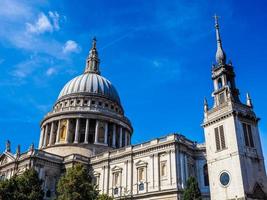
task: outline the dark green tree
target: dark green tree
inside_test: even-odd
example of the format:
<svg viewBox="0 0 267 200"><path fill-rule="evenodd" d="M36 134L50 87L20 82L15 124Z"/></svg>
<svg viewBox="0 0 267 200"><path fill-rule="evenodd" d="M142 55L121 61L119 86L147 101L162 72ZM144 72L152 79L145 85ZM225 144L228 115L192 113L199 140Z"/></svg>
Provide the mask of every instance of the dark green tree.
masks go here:
<svg viewBox="0 0 267 200"><path fill-rule="evenodd" d="M43 200L42 182L38 177L38 173L33 169L28 169L30 170L26 170L23 174L19 176L15 176L10 179L6 180L0 182L0 200Z"/></svg>
<svg viewBox="0 0 267 200"><path fill-rule="evenodd" d="M184 200L201 200L201 193L196 180L194 177L189 177L188 181L187 179L187 184L186 184L187 186L184 192L183 197Z"/></svg>
<svg viewBox="0 0 267 200"><path fill-rule="evenodd" d="M98 200L114 200L114 198L109 196L106 194L100 194L97 199Z"/></svg>
<svg viewBox="0 0 267 200"><path fill-rule="evenodd" d="M17 189L17 184L14 176L13 178L0 181L0 200L14 200L14 193Z"/></svg>
<svg viewBox="0 0 267 200"><path fill-rule="evenodd" d="M60 179L57 186L57 194L58 192L57 200L93 200L97 199L98 195L98 191L95 186L92 182L92 177L89 172L87 168L80 164L76 164L73 168L69 168L65 174Z"/></svg>

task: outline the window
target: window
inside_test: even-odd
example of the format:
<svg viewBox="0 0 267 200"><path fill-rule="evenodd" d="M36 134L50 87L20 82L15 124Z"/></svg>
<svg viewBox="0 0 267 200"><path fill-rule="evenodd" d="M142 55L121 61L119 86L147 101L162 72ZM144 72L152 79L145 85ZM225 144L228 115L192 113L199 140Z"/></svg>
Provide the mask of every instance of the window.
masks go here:
<svg viewBox="0 0 267 200"><path fill-rule="evenodd" d="M98 134L98 142L100 143L104 143L105 141L104 142L105 136L105 130L103 126L102 126L97 130L99 131Z"/></svg>
<svg viewBox="0 0 267 200"><path fill-rule="evenodd" d="M109 104L105 103L105 107L108 107L108 105Z"/></svg>
<svg viewBox="0 0 267 200"><path fill-rule="evenodd" d="M215 129L215 138L217 152L218 151L226 149L226 146L225 139L223 126L222 125L216 128Z"/></svg>
<svg viewBox="0 0 267 200"><path fill-rule="evenodd" d="M138 169L138 181L140 181L144 180L144 168L142 167Z"/></svg>
<svg viewBox="0 0 267 200"><path fill-rule="evenodd" d="M254 144L252 132L251 125L245 123L241 124L243 125L243 131L244 135L245 143L246 146L254 148Z"/></svg>
<svg viewBox="0 0 267 200"><path fill-rule="evenodd" d="M95 103L94 99L92 102L92 105L96 104Z"/></svg>
<svg viewBox="0 0 267 200"><path fill-rule="evenodd" d="M116 188L118 187L114 188L114 195L118 195L118 188Z"/></svg>
<svg viewBox="0 0 267 200"><path fill-rule="evenodd" d="M209 181L208 172L208 168L206 163L203 167L203 171L204 181L204 186L209 186Z"/></svg>
<svg viewBox="0 0 267 200"><path fill-rule="evenodd" d="M161 176L166 176L167 174L167 170L166 161L162 161L164 162L161 162L161 171L160 169L161 173Z"/></svg>
<svg viewBox="0 0 267 200"><path fill-rule="evenodd" d="M118 186L119 184L119 173L117 172L115 173L114 174L114 186Z"/></svg>
<svg viewBox="0 0 267 200"><path fill-rule="evenodd" d="M84 105L87 105L88 104L88 100L84 100Z"/></svg>
<svg viewBox="0 0 267 200"><path fill-rule="evenodd" d="M140 183L139 186L139 191L143 191L144 189L144 183Z"/></svg>
<svg viewBox="0 0 267 200"><path fill-rule="evenodd" d="M46 197L50 198L51 196L51 191L49 190L47 190L46 195Z"/></svg>
<svg viewBox="0 0 267 200"><path fill-rule="evenodd" d="M218 89L221 89L222 87L222 79L220 77L218 80Z"/></svg>
<svg viewBox="0 0 267 200"><path fill-rule="evenodd" d="M99 106L102 106L102 102L98 102Z"/></svg>
<svg viewBox="0 0 267 200"><path fill-rule="evenodd" d="M64 141L66 137L67 131L67 120L62 120L60 123L60 141Z"/></svg>

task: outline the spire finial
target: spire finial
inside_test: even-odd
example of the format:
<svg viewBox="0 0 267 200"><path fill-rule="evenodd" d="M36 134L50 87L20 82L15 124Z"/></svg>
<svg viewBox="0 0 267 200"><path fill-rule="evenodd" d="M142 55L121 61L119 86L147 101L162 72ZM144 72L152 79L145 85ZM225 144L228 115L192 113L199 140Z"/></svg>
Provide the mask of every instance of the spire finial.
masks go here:
<svg viewBox="0 0 267 200"><path fill-rule="evenodd" d="M206 97L204 97L204 111L205 113L208 112L209 107L208 109L208 103Z"/></svg>
<svg viewBox="0 0 267 200"><path fill-rule="evenodd" d="M92 48L96 48L96 44L97 40L95 36L93 38L93 43Z"/></svg>
<svg viewBox="0 0 267 200"><path fill-rule="evenodd" d="M92 41L92 47L87 58L86 62L86 66L84 74L85 73L93 73L100 74L99 67L100 59L99 61L98 54L96 46L96 37L94 37Z"/></svg>
<svg viewBox="0 0 267 200"><path fill-rule="evenodd" d="M217 64L221 65L225 64L226 60L226 55L224 51L223 51L221 39L219 29L219 22L218 24L219 15L218 17L215 13L214 17L215 21L215 25L216 35L217 45L216 60Z"/></svg>
<svg viewBox="0 0 267 200"><path fill-rule="evenodd" d="M6 147L5 151L7 152L11 152L11 143L8 139L6 142Z"/></svg>
<svg viewBox="0 0 267 200"><path fill-rule="evenodd" d="M20 149L20 145L18 145L16 151L16 156L19 157L21 152Z"/></svg>
<svg viewBox="0 0 267 200"><path fill-rule="evenodd" d="M253 107L253 106L251 98L248 92L246 95L246 102L247 106L251 107L252 109Z"/></svg>

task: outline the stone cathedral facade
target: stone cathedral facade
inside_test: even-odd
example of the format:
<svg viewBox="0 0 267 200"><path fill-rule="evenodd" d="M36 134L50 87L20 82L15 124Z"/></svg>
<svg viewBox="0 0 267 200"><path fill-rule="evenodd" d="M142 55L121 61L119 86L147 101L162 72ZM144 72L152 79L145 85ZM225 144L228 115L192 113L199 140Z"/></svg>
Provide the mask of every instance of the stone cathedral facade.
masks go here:
<svg viewBox="0 0 267 200"><path fill-rule="evenodd" d="M131 145L131 138L134 131L130 121L125 115L118 93L112 83L101 75L95 38L86 61L86 65L84 73L70 80L62 89L52 109L41 122L41 131L38 149L31 145L27 152L21 153L19 145L14 155L11 151L9 141L7 142L5 151L0 155L0 179L5 179L22 173L29 168L33 168L39 173L39 177L43 180L43 187L45 194L45 200L54 199L57 181L67 168L71 167L76 163L82 163L92 168L96 183L101 193L105 193L117 199L124 197L128 199L165 200L173 200L182 199L182 194L187 180L191 175L197 179L203 199L221 200L267 199L267 181L258 127L259 119L254 112L251 98L247 94L247 103L242 103L239 98L239 92L235 82L235 76L233 64L226 61L226 55L223 50L218 26L217 17L215 25L217 42L216 63L212 68L212 79L214 83L214 90L212 94L215 103L210 109L205 99L204 106L204 120L202 125L205 133L205 143L201 144L194 142L179 134L172 134L140 144Z"/></svg>

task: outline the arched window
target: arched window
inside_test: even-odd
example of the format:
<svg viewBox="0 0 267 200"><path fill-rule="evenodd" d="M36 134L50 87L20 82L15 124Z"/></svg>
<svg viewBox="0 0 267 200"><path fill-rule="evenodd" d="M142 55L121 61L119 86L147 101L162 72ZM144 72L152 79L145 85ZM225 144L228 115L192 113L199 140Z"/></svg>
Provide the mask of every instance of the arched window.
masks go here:
<svg viewBox="0 0 267 200"><path fill-rule="evenodd" d="M62 120L61 122L60 133L60 141L64 141L66 136L67 128L66 129L67 121L66 120Z"/></svg>
<svg viewBox="0 0 267 200"><path fill-rule="evenodd" d="M208 172L208 168L206 163L203 167L203 171L204 183L205 186L209 186L209 181Z"/></svg>

